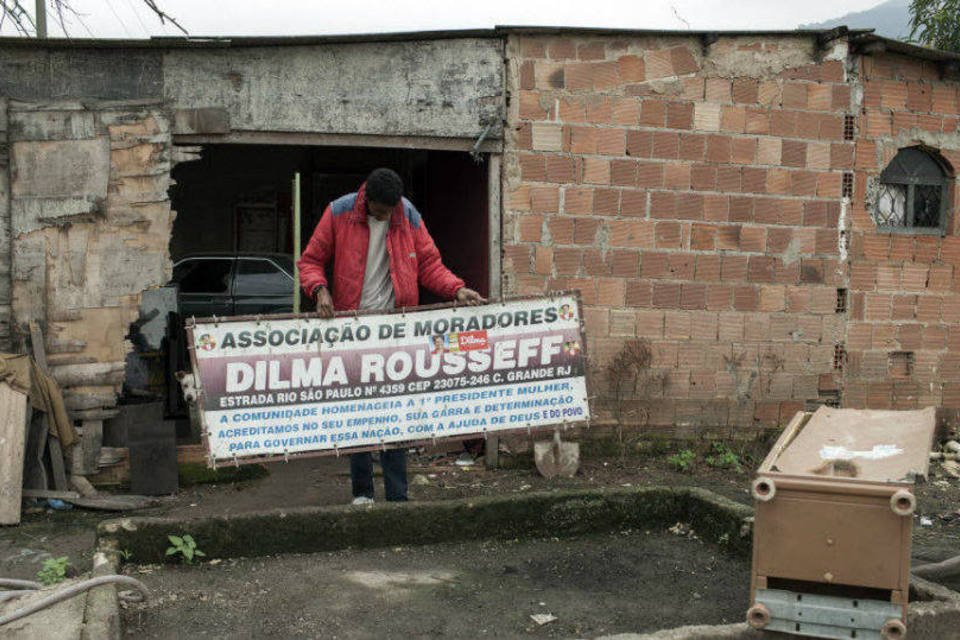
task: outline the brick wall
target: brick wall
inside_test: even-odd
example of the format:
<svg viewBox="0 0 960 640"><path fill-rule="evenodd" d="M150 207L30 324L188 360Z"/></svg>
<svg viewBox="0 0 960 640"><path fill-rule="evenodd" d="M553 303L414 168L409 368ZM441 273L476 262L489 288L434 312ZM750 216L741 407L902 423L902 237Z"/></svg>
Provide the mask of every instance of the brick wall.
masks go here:
<svg viewBox="0 0 960 640"><path fill-rule="evenodd" d="M960 220L956 214L958 189L953 189L952 215L945 237L878 233L869 213L870 194L879 174L901 147L923 144L935 150L955 168L960 167L960 83L943 81L937 64L891 54L859 58L857 73L863 91L852 170L855 177L855 191L851 201L850 287L851 305L846 341L847 362L843 378L844 403L850 407L913 408L932 405L960 409L960 279L956 270L960 262Z"/></svg>
<svg viewBox="0 0 960 640"><path fill-rule="evenodd" d="M850 140L848 114L857 115L862 132L896 139L890 105L882 105L891 127L884 131L874 108L872 80L891 65L848 56L846 42L836 42L819 51L811 36L723 37L709 44L697 37L630 38L517 36L508 41L510 107L504 181L504 292L518 294L573 287L582 291L598 417L610 418L610 399L603 369L631 338L648 339L653 352L650 376L662 376L664 384L643 386L647 408L637 421L654 426L733 427L782 424L806 404L844 397L852 407L871 403L883 384L887 406L895 395L888 382L865 378L879 346L876 293L883 290L889 307L884 327L893 327L893 292L847 274L895 263L896 277L880 285L897 289L906 278L927 288L929 280L903 261L916 257L876 253L864 207L842 202L843 173L856 169L854 202L863 201L868 174L878 172L890 151L875 138ZM945 118L920 119L916 108L956 109L956 95L927 82L925 98L905 84L901 108L912 110L902 126L944 126ZM851 289L849 311L838 306L838 290ZM919 351L911 370L916 378L927 364ZM861 76L864 80L863 114L858 114ZM853 239L849 264L840 256ZM852 218L852 237L840 224ZM875 161L867 165L863 157L871 148Z"/></svg>

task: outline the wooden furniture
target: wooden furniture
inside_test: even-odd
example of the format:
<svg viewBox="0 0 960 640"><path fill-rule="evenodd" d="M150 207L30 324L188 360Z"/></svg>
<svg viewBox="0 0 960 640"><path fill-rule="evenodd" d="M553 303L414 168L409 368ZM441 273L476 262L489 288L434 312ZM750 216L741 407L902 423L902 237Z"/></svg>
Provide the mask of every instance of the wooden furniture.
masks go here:
<svg viewBox="0 0 960 640"><path fill-rule="evenodd" d="M909 589L912 519L916 502L912 490L915 481L926 476L935 426L935 410L905 411L864 411L821 407L815 414L803 413L796 415L759 468L751 490L756 504L749 623L756 628L822 638L904 638Z"/></svg>

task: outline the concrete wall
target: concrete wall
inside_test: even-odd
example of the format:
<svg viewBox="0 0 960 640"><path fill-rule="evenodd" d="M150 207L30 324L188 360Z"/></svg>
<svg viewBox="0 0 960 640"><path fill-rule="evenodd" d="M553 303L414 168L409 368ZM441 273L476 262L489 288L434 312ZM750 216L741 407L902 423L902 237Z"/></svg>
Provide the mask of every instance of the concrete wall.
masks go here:
<svg viewBox="0 0 960 640"><path fill-rule="evenodd" d="M489 122L499 123L502 116L503 68L502 42L497 39L458 39L408 42L366 43L287 47L200 49L173 49L163 55L164 96L179 108L226 107L233 131L271 131L477 138ZM491 137L500 137L499 129Z"/></svg>
<svg viewBox="0 0 960 640"><path fill-rule="evenodd" d="M10 210L9 155L7 115L7 99L0 97L0 351L10 351L12 346L10 336L11 304L10 260Z"/></svg>
<svg viewBox="0 0 960 640"><path fill-rule="evenodd" d="M631 38L522 36L508 41L510 105L504 184L504 291L529 294L547 289L579 288L583 293L598 414L605 420L689 429L781 425L806 404L839 401L850 406L912 406L940 403L938 363L949 360L946 325L958 322L945 292L954 286L952 261L942 266L955 239L880 235L865 212L864 192L867 176L875 176L897 149L919 136L952 158L957 118L956 83L941 82L923 64L901 65L850 55L845 41L837 41L820 50L813 36L721 37L710 44L697 37ZM887 373L889 350L918 349L925 338L936 358L918 352L913 385L900 396ZM896 108L871 111L877 85L892 73L911 80ZM617 387L614 373L644 360L644 349L624 349L640 338L650 350L649 366ZM842 177L856 163L857 193L851 202L842 198ZM917 317L920 294L931 294L923 313L937 313L927 337ZM845 115L854 115L861 124L854 140L844 139ZM853 290L851 309L837 312L838 289ZM905 287L905 298L894 310L895 292ZM861 114L859 96L865 90L867 114Z"/></svg>

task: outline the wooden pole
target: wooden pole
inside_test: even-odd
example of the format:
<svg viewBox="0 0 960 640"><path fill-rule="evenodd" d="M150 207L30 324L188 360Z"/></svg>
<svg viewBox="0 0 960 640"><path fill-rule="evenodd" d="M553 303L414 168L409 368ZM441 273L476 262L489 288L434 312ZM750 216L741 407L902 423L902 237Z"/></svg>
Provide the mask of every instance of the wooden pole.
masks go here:
<svg viewBox="0 0 960 640"><path fill-rule="evenodd" d="M301 235L301 211L300 188L300 173L296 172L294 176L293 185L293 202L294 228L293 232L294 238L294 285L293 313L300 313L300 293L299 272L297 264L300 257Z"/></svg>

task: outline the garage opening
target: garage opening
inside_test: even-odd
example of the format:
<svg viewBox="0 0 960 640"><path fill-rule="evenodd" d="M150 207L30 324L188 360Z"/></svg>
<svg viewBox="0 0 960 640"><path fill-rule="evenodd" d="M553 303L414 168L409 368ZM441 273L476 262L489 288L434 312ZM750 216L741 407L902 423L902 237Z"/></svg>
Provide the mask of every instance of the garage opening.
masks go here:
<svg viewBox="0 0 960 640"><path fill-rule="evenodd" d="M177 212L170 243L175 279L181 284L176 304L180 325L186 317L220 316L291 311L293 294L292 259L294 251L293 176L300 173L301 227L300 245L303 250L329 201L356 190L371 170L383 166L397 171L404 180L406 195L418 208L441 253L445 264L484 296L490 293L490 240L487 156L477 161L467 152L414 149L224 144L203 146L199 160L177 164L172 174L175 183L170 192L173 209ZM170 332L162 359L166 362L163 389L167 418L186 418L187 410L172 372L189 369L182 332ZM190 437L188 420L179 420L177 432L181 439ZM421 290L422 305L440 301L429 292ZM309 301L302 300L302 310L313 309Z"/></svg>

